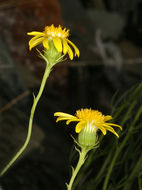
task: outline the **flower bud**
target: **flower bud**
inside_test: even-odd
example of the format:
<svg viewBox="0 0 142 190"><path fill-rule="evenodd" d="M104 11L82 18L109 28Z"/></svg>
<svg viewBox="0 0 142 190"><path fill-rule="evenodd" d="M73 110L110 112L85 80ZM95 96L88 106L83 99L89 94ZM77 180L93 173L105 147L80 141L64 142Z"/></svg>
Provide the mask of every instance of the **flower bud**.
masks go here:
<svg viewBox="0 0 142 190"><path fill-rule="evenodd" d="M48 62L49 63L54 65L55 64L61 61L62 61L63 55L57 51L57 50L54 45L53 40L49 40L48 44L49 42L49 49L47 49L45 48L44 52L44 56Z"/></svg>
<svg viewBox="0 0 142 190"><path fill-rule="evenodd" d="M97 132L96 134L97 128L95 126L90 123L87 123L83 128L79 134L78 137L78 142L81 147L93 148L97 143L97 138L98 140L97 136Z"/></svg>

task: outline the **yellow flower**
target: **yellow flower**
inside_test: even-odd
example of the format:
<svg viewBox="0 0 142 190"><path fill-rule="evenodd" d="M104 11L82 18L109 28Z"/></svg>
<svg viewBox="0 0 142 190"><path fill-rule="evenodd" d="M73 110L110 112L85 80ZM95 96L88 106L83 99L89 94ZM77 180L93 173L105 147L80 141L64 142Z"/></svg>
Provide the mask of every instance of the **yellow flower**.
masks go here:
<svg viewBox="0 0 142 190"><path fill-rule="evenodd" d="M67 126L70 122L78 122L75 129L76 133L80 133L82 129L86 126L90 126L89 129L90 130L95 132L99 129L101 130L104 135L106 135L107 131L107 130L111 132L117 136L118 138L119 136L116 132L111 126L119 127L122 131L122 127L119 125L111 123L108 123L107 121L112 119L113 118L109 115L105 116L100 112L97 110L86 109L82 109L77 111L76 112L75 116L66 113L60 112L53 113L55 114L53 115L58 117L56 121L57 122L62 120L66 120L66 122Z"/></svg>
<svg viewBox="0 0 142 190"><path fill-rule="evenodd" d="M33 36L34 36L29 42L29 48L30 50L34 47L41 43L43 44L44 48L46 48L48 50L50 48L49 41L52 40L54 44L55 47L59 53L63 53L64 55L68 53L69 56L71 60L72 60L74 56L79 56L80 53L78 48L76 47L74 43L73 43L68 39L69 35L69 30L65 29L67 28L61 29L63 28L59 25L60 26L56 27L52 24L51 26L46 26L44 31L42 32L40 32L34 31L26 34ZM71 45L74 49L75 55L73 52L70 46L68 45Z"/></svg>

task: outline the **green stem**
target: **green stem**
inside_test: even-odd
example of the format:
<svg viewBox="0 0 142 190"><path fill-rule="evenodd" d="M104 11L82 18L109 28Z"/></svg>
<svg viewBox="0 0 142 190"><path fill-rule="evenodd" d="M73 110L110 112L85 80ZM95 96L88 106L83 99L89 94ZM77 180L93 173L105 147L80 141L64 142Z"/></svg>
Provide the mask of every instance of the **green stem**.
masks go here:
<svg viewBox="0 0 142 190"><path fill-rule="evenodd" d="M70 180L69 184L67 184L67 190L71 190L72 188L73 183L80 169L84 163L85 162L87 153L89 150L85 148L81 148L81 151L77 149L76 149L79 153L79 160L75 169L73 167L72 170L72 176Z"/></svg>
<svg viewBox="0 0 142 190"><path fill-rule="evenodd" d="M120 146L117 150L113 158L112 159L111 163L108 169L108 170L103 186L102 190L106 190L108 185L109 179L111 174L116 161L119 155L123 148L126 144L128 140L132 133L132 130L136 122L139 118L142 112L142 106L141 106L138 111L130 126L130 127L126 136L120 145ZM136 105L136 102L134 102L134 105Z"/></svg>
<svg viewBox="0 0 142 190"><path fill-rule="evenodd" d="M141 172L138 176L138 189L141 190L142 190L142 183L141 174L142 176Z"/></svg>
<svg viewBox="0 0 142 190"><path fill-rule="evenodd" d="M41 84L39 91L36 97L34 95L34 99L33 104L31 110L31 112L29 122L28 131L26 139L23 145L20 149L12 159L6 166L2 171L0 174L1 177L9 168L17 159L20 156L27 146L30 140L32 129L34 115L37 104L43 92L46 82L47 79L51 71L51 67L47 66L46 67L43 78Z"/></svg>
<svg viewBox="0 0 142 190"><path fill-rule="evenodd" d="M138 174L141 170L142 156L140 156L140 157L136 164L135 165L135 166L132 171L129 175L129 176L124 186L123 190L129 190L132 186L133 181L137 176ZM140 188L138 189L140 190Z"/></svg>

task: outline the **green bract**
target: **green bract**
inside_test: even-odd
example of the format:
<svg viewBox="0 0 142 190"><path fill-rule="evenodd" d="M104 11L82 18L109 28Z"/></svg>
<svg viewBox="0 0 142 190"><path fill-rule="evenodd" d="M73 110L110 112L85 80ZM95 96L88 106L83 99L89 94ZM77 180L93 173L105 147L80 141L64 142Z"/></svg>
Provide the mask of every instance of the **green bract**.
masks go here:
<svg viewBox="0 0 142 190"><path fill-rule="evenodd" d="M94 127L90 125L92 124L87 124L81 131L78 136L78 142L81 147L92 148L96 145L97 141L98 137L97 139L97 134L94 130Z"/></svg>

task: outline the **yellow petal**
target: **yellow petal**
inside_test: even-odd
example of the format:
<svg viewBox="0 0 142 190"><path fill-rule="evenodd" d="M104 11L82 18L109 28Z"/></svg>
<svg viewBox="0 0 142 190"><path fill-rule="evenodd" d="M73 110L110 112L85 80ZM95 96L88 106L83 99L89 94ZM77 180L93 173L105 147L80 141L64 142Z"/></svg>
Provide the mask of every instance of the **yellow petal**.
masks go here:
<svg viewBox="0 0 142 190"><path fill-rule="evenodd" d="M76 122L80 120L76 118L77 119L70 119L66 122L67 126L70 122Z"/></svg>
<svg viewBox="0 0 142 190"><path fill-rule="evenodd" d="M104 124L103 126L106 128L104 129L106 129L114 134L119 138L119 136L112 127L109 126Z"/></svg>
<svg viewBox="0 0 142 190"><path fill-rule="evenodd" d="M35 35L45 36L45 33L41 32L38 32L34 31L32 32L28 32L27 35L32 35L35 36L33 35L37 36Z"/></svg>
<svg viewBox="0 0 142 190"><path fill-rule="evenodd" d="M121 131L122 129L123 128L119 125L111 123L105 123L110 126L114 126L120 128Z"/></svg>
<svg viewBox="0 0 142 190"><path fill-rule="evenodd" d="M29 48L30 50L34 47L39 44L43 41L44 37L40 37L40 38L36 36L32 38L29 42Z"/></svg>
<svg viewBox="0 0 142 190"><path fill-rule="evenodd" d="M80 53L78 48L76 47L74 43L73 43L69 40L67 38L67 42L71 45L72 45L73 49L74 47L75 53L75 57L77 55L79 58Z"/></svg>
<svg viewBox="0 0 142 190"><path fill-rule="evenodd" d="M58 117L56 121L57 122L63 120L67 120L66 124L68 125L70 122L75 121L80 121L77 119L70 119L67 117Z"/></svg>
<svg viewBox="0 0 142 190"><path fill-rule="evenodd" d="M106 135L107 132L105 128L101 127L98 128L101 130L104 135Z"/></svg>
<svg viewBox="0 0 142 190"><path fill-rule="evenodd" d="M63 120L68 120L68 118L66 117L58 117L56 121L57 122Z"/></svg>
<svg viewBox="0 0 142 190"><path fill-rule="evenodd" d="M37 39L41 38L39 37L41 36L34 36L34 38L33 36L29 42L29 45L31 45L31 43Z"/></svg>
<svg viewBox="0 0 142 190"><path fill-rule="evenodd" d="M66 117L70 119L75 118L77 117L74 116L66 113L60 112L56 112L55 111L54 116Z"/></svg>
<svg viewBox="0 0 142 190"><path fill-rule="evenodd" d="M80 133L86 122L83 121L79 122L76 126L75 131L76 133Z"/></svg>
<svg viewBox="0 0 142 190"><path fill-rule="evenodd" d="M105 136L107 132L106 130L102 125L102 124L97 123L93 124L100 129Z"/></svg>
<svg viewBox="0 0 142 190"><path fill-rule="evenodd" d="M66 54L68 50L68 45L66 40L64 38L63 41L63 53Z"/></svg>
<svg viewBox="0 0 142 190"><path fill-rule="evenodd" d="M68 54L70 59L72 60L73 58L73 54L72 50L69 46L68 44Z"/></svg>
<svg viewBox="0 0 142 190"><path fill-rule="evenodd" d="M54 39L53 37L53 41L56 48L59 53L63 52L62 51L62 43L60 38L59 37L55 37Z"/></svg>
<svg viewBox="0 0 142 190"><path fill-rule="evenodd" d="M48 38L45 38L43 41L43 46L48 50L49 49Z"/></svg>
<svg viewBox="0 0 142 190"><path fill-rule="evenodd" d="M108 115L106 117L105 115L104 121L107 121L112 119L112 116Z"/></svg>

